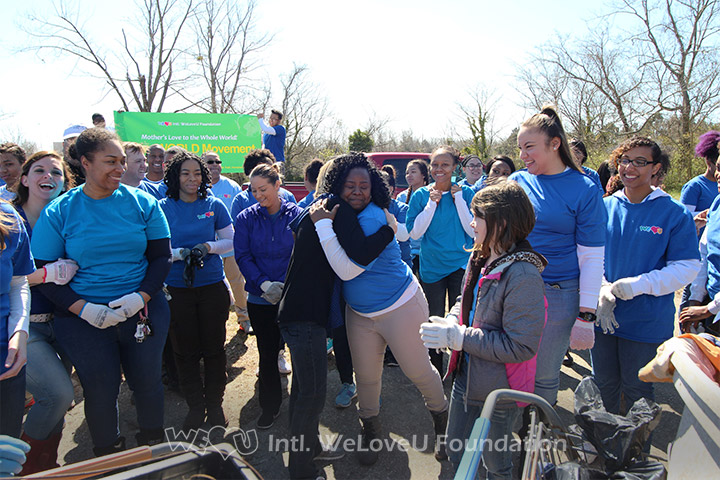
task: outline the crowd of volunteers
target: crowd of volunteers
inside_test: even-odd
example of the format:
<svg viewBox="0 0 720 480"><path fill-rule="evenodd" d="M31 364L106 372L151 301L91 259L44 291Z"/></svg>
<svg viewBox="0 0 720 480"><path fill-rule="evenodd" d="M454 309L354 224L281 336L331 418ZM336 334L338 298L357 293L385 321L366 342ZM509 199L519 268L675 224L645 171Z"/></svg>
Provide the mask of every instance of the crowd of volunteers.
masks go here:
<svg viewBox="0 0 720 480"><path fill-rule="evenodd" d="M281 375L293 372L288 406L290 435L308 448L289 451L289 478L324 478L318 463L343 456L318 440L320 419L327 394L327 353L332 345L342 386L334 403L347 408L357 396L362 465L374 465L381 451L370 447L383 437L380 412L383 364L398 365L419 391L433 423L432 435L436 459L459 465L466 441L489 393L503 387L534 393L556 404L561 367L570 350L590 350L593 376L609 413L624 413L640 398L653 399L653 385L639 380L637 374L675 330L720 332L714 318L720 311L720 201L718 197L718 130L701 135L696 150L708 169L684 185L679 202L659 187L671 164L668 155L654 139L636 136L626 139L612 152L600 174L583 165L588 155L584 143L568 138L556 111L548 106L522 123L516 136L520 163L501 155L487 159L462 154L450 145L437 146L428 158L409 161L404 173L408 188L396 195L396 172L354 152L309 163L304 172L308 196L298 202L283 186L283 114L273 109L269 125L259 116L267 148L251 151L244 160L247 188L223 175L221 155L210 150L201 157L177 147L122 142L111 129L72 127L67 130L63 154L43 150L28 156L16 143L0 143L0 344L0 434L24 440L2 448L4 472L28 474L56 467L65 414L75 399L70 375L75 372L82 387L84 413L96 456L165 441L164 385L179 389L188 405L183 430L230 425L223 408L226 380L226 325L231 311L236 313L241 332L255 335L259 357L258 382L260 417L246 428L271 429L281 413L283 394ZM528 414L514 401L495 408L488 438L496 440L527 432ZM117 397L123 378L132 392L137 415L137 432L120 432ZM482 455L488 478L512 478L512 451L490 449ZM684 289L681 311L676 313L674 293ZM24 416L26 391L35 401ZM453 383L449 399L444 393L443 379Z"/></svg>

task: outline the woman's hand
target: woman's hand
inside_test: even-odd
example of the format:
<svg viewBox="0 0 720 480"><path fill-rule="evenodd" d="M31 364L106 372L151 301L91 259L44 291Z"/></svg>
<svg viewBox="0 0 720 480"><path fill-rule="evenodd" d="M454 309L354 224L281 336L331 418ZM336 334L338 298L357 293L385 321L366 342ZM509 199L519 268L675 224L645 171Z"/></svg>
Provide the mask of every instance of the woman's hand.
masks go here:
<svg viewBox="0 0 720 480"><path fill-rule="evenodd" d="M679 316L680 327L682 332L687 333L692 333L692 329L696 329L701 321L714 315L710 312L709 313L707 306L691 306L683 309Z"/></svg>
<svg viewBox="0 0 720 480"><path fill-rule="evenodd" d="M339 204L334 206L332 210L328 211L326 208L327 200L323 199L319 201L312 204L310 208L310 216L314 224L321 219L329 218L333 222L339 208Z"/></svg>
<svg viewBox="0 0 720 480"><path fill-rule="evenodd" d="M397 234L398 226L396 218L389 212L387 208L384 208L383 210L385 214L387 225L392 229L395 234Z"/></svg>
<svg viewBox="0 0 720 480"><path fill-rule="evenodd" d="M705 226L707 222L707 216L709 209L707 209L700 212L694 216L694 220L696 228L697 233L699 234L700 230L705 227Z"/></svg>
<svg viewBox="0 0 720 480"><path fill-rule="evenodd" d="M9 339L8 346L8 353L4 365L8 369L4 374L0 375L0 381L16 376L27 362L27 343L28 333L24 331L18 331Z"/></svg>
<svg viewBox="0 0 720 480"><path fill-rule="evenodd" d="M453 196L457 193L462 191L462 187L456 184L452 184L451 187L450 191Z"/></svg>
<svg viewBox="0 0 720 480"><path fill-rule="evenodd" d="M43 283L54 283L58 285L65 285L70 282L70 281L78 270L79 269L78 265L74 260L61 258L56 261L43 266Z"/></svg>
<svg viewBox="0 0 720 480"><path fill-rule="evenodd" d="M434 201L438 205L442 198L442 191L438 190L437 191L434 187L430 187L429 190L429 196L430 201Z"/></svg>

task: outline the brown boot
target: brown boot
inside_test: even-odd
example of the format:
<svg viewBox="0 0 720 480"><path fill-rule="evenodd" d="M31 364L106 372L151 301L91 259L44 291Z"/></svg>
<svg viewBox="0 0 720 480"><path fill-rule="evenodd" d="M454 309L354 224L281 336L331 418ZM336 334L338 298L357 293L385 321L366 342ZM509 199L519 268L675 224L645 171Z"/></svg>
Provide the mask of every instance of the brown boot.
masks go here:
<svg viewBox="0 0 720 480"><path fill-rule="evenodd" d="M430 412L433 419L435 437L434 452L435 459L440 461L449 460L446 451L446 442L445 437L448 418L448 410L441 412Z"/></svg>
<svg viewBox="0 0 720 480"><path fill-rule="evenodd" d="M46 440L36 440L23 433L21 439L30 445L31 449L26 455L26 461L19 475L23 476L59 467L57 462L58 448L61 439L62 433L57 433L50 435Z"/></svg>

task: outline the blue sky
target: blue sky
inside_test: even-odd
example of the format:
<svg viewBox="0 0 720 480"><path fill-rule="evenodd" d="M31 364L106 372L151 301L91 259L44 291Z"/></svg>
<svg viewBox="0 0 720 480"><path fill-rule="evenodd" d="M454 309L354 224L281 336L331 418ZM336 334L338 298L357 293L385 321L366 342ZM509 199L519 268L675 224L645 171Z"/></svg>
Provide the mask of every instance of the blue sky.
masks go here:
<svg viewBox="0 0 720 480"><path fill-rule="evenodd" d="M390 119L388 128L398 133L406 129L426 138L448 135L459 122L457 103L467 101L469 90L480 84L496 92L497 106L495 128L507 133L528 115L513 87L515 74L533 49L558 35L581 35L586 28L586 20L597 22L597 11L609 8L600 3L563 0L545 2L510 0L495 2L478 1L366 0L362 2L267 0L258 0L257 27L275 34L275 39L263 56L263 73L271 79L291 70L293 62L308 65L312 79L328 97L333 115L349 130L362 127L371 116ZM3 100L0 104L0 137L4 139L21 135L47 149L60 138L65 127L74 123L89 124L90 115L98 110L109 119L119 103L113 93L107 93L102 81L87 74L95 72L72 59L18 51L31 40L18 27L29 10L48 13L53 11L52 2L47 0L14 1L0 0L3 14L0 20L0 60L5 66L0 82ZM110 51L121 49L119 19L131 17L133 2L122 0L114 3L77 0L94 38ZM273 86L279 94L279 82Z"/></svg>

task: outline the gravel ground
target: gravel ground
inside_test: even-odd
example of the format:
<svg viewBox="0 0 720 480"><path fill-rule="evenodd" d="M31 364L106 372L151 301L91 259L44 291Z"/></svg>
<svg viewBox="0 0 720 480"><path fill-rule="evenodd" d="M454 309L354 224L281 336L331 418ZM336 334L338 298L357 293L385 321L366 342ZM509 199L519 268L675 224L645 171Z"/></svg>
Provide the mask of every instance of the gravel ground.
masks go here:
<svg viewBox="0 0 720 480"><path fill-rule="evenodd" d="M424 447L423 435L431 438L432 422L423 405L421 395L399 368L385 367L383 382L381 418L384 433L398 442L395 450L381 454L378 462L372 468L359 465L353 453L349 453L343 458L325 466L325 473L329 479L409 479L452 478L453 472L448 462L438 463L432 455L432 443ZM256 395L256 371L258 356L254 337L238 333L235 315L231 314L228 324L227 346L229 378L224 401L224 408L232 428L253 429L260 411ZM258 450L245 458L267 479L287 478L287 453L282 452L282 439L288 438L287 394L290 378L285 376L282 386L287 389L280 416L270 430L257 430ZM331 438L337 435L345 439L356 439L360 432L354 401L352 407L345 409L334 408L334 397L341 387L334 363L334 358L331 354L328 358L328 395L321 419L321 434ZM66 464L85 460L92 457L92 445L83 412L82 390L76 380L76 406L67 414L63 437L60 447L60 464ZM663 408L662 421L653 436L651 453L665 461L669 443L674 439L682 410L682 402L671 384L657 384L656 389L657 400ZM589 374L588 354L572 354L576 361L572 368L562 367L558 409L561 418L568 424L573 423L573 391L582 377ZM134 435L137 431L137 423L129 389L123 383L119 399L121 433L128 439L128 447L135 447ZM166 390L165 405L165 426L180 428L187 410L183 399L174 392ZM411 447L406 452L398 447L404 438ZM446 391L449 396L450 383L446 382Z"/></svg>

